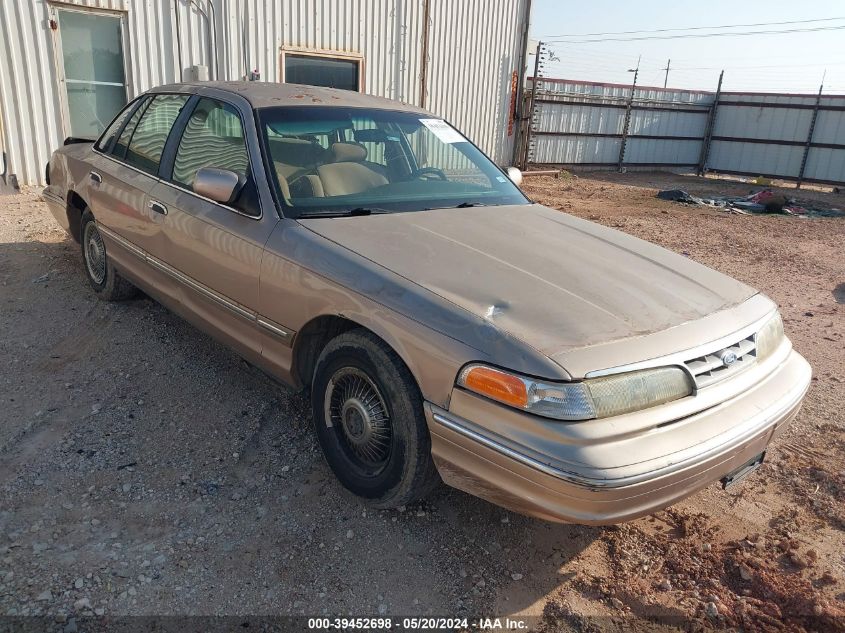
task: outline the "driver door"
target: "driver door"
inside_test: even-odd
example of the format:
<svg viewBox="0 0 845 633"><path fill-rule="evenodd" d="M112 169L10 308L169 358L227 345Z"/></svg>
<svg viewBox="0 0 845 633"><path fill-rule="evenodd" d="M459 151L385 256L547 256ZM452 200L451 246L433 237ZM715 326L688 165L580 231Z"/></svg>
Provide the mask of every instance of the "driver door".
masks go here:
<svg viewBox="0 0 845 633"><path fill-rule="evenodd" d="M150 196L165 210L166 263L180 281L181 301L193 321L234 348L245 358L255 361L260 358L261 344L256 322L259 293L259 276L263 247L278 219L274 212L262 213L252 172L242 118L234 106L215 98L200 97L181 123L183 129L174 131L172 163L163 168L160 181ZM198 170L205 167L225 169L236 172L246 183L235 201L228 203L216 202L193 192L193 182Z"/></svg>

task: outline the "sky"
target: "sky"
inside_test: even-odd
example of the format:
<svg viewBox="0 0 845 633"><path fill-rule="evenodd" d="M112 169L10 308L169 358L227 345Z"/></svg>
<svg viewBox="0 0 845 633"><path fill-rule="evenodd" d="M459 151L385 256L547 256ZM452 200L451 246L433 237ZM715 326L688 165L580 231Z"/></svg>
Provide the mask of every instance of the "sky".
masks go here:
<svg viewBox="0 0 845 633"><path fill-rule="evenodd" d="M658 1L654 0L567 2L563 0L532 0L531 40L548 40L551 52L560 60L548 62L541 76L629 84L634 76L628 70L636 67L641 54L638 85L663 86L668 59L669 63L668 88L715 90L721 69L725 71L722 90L734 91L817 93L825 72L823 94L845 94L845 0L753 0ZM789 29L826 29L807 32L706 37L685 37L694 34L784 30ZM583 40L679 36L683 38L624 41L583 42ZM583 35L667 29L687 29L691 27L698 29L604 35ZM746 25L795 21L804 23L724 28L728 25ZM529 57L529 75L533 72L534 55Z"/></svg>

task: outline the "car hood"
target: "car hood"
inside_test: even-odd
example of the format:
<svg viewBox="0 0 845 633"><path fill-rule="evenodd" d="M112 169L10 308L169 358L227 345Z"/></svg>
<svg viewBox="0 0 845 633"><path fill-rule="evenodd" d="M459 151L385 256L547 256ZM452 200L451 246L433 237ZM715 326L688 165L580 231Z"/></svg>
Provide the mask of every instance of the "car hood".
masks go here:
<svg viewBox="0 0 845 633"><path fill-rule="evenodd" d="M299 220L302 225L487 320L550 357L569 350L665 330L738 304L757 293L751 287L670 251L621 232L539 205L521 205L436 210L353 217Z"/></svg>

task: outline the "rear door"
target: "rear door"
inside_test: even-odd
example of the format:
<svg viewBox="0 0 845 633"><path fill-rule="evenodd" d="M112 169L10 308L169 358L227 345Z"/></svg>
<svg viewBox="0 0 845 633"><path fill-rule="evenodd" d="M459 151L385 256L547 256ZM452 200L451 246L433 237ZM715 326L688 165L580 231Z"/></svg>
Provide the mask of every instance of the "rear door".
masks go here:
<svg viewBox="0 0 845 633"><path fill-rule="evenodd" d="M162 233L163 215L150 204L150 193L158 183L159 164L165 143L180 112L191 97L185 94L159 94L142 97L134 108L125 112L122 128L107 131L95 148L88 178L88 202L106 240L109 254L121 267L132 275L157 286L167 294L172 294L171 280L150 270L144 258L145 253L162 258L165 249Z"/></svg>
<svg viewBox="0 0 845 633"><path fill-rule="evenodd" d="M181 280L180 300L200 325L225 341L245 357L255 360L259 358L261 345L256 326L259 292L259 274L263 248L278 218L273 208L263 214L253 168L260 161L255 144L251 148L245 133L248 114L223 99L200 96L192 106L191 112L182 117L169 143L161 174L163 178L152 193L153 201L165 208L166 263ZM204 167L220 168L236 172L246 182L236 202L221 204L194 193L193 184L197 171Z"/></svg>
<svg viewBox="0 0 845 633"><path fill-rule="evenodd" d="M127 145L142 115L152 100L152 96L146 96L131 105L121 113L114 123L95 146L90 170L87 175L87 201L95 217L100 225L122 234L127 230L123 226L133 218L137 218L145 202L146 193L154 186L155 178L150 175L127 169L123 162Z"/></svg>
<svg viewBox="0 0 845 633"><path fill-rule="evenodd" d="M98 223L123 237L137 247L157 256L163 255L164 249L161 233L163 215L151 207L149 194L158 182L159 162L167 139L179 113L191 96L184 94L160 94L144 98L128 119L127 123L105 151L99 150L100 158L89 174L90 205Z"/></svg>

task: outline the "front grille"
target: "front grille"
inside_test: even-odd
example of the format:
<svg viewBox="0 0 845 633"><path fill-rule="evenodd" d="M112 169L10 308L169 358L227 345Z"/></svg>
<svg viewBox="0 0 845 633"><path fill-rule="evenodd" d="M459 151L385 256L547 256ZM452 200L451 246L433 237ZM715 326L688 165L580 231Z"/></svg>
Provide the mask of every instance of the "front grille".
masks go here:
<svg viewBox="0 0 845 633"><path fill-rule="evenodd" d="M751 366L756 360L756 352L755 335L753 334L734 344L705 355L691 359L684 363L694 378L698 389L706 387L736 374ZM732 353L737 357L733 363L726 365L723 360L727 353Z"/></svg>

